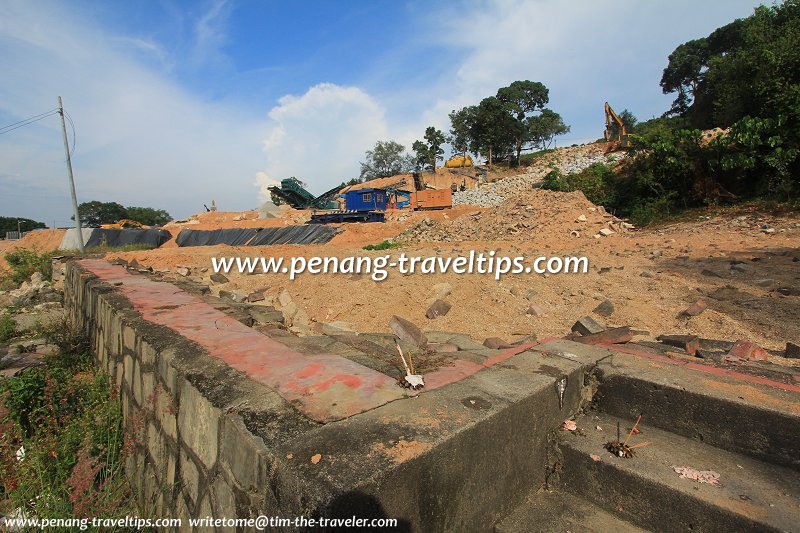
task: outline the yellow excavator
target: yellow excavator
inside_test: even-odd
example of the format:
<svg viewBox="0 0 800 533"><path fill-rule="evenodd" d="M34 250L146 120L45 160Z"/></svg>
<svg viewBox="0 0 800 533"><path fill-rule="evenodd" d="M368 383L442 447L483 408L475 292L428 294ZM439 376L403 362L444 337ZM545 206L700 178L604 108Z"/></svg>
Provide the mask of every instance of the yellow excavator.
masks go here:
<svg viewBox="0 0 800 533"><path fill-rule="evenodd" d="M110 224L102 224L100 228L109 229L116 229L139 228L143 228L145 229L150 227L137 221L128 219L122 219L117 222Z"/></svg>
<svg viewBox="0 0 800 533"><path fill-rule="evenodd" d="M629 136L624 123L617 113L613 110L606 101L604 106L605 112L605 123L606 127L604 132L604 136L608 144L606 152L611 152L626 148L630 146ZM615 126L619 135L614 135L614 126Z"/></svg>

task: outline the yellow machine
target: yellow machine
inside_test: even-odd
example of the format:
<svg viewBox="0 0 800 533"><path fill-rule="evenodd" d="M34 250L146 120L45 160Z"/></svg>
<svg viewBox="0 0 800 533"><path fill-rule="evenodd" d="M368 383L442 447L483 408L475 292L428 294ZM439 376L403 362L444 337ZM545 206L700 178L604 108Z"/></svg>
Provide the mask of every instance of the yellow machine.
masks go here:
<svg viewBox="0 0 800 533"><path fill-rule="evenodd" d="M452 157L445 162L445 168L456 168L471 167L473 166L473 162L472 158L468 155L464 156L456 156Z"/></svg>
<svg viewBox="0 0 800 533"><path fill-rule="evenodd" d="M120 219L117 223L109 224L105 224L101 225L101 228L110 229L115 229L138 228L148 228L145 225L134 220L126 219Z"/></svg>
<svg viewBox="0 0 800 533"><path fill-rule="evenodd" d="M605 152L610 152L629 147L629 135L622 120L606 101L604 106L605 112L605 123L606 127L604 132L604 136L609 145ZM612 139L612 129L616 124L619 134Z"/></svg>

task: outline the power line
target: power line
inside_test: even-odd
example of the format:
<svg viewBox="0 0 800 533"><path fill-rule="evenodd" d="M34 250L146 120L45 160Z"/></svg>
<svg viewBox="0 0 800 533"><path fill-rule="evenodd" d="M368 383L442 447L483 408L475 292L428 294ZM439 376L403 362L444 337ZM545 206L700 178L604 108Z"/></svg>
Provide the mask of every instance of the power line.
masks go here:
<svg viewBox="0 0 800 533"><path fill-rule="evenodd" d="M74 155L76 143L76 134L75 127L70 115L69 114L65 109L64 113L71 126L73 137L73 144L72 149L70 152L70 156Z"/></svg>
<svg viewBox="0 0 800 533"><path fill-rule="evenodd" d="M0 134L4 134L48 117L58 113L58 110L53 110L46 112L0 128Z"/></svg>

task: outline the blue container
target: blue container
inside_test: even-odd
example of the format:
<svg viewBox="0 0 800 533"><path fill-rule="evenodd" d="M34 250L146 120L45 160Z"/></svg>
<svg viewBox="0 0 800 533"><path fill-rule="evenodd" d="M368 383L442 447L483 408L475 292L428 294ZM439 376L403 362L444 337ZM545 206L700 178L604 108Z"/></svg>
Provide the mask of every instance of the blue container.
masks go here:
<svg viewBox="0 0 800 533"><path fill-rule="evenodd" d="M382 189L366 188L345 193L345 205L347 210L356 211L365 211L374 210L385 211L387 207L388 193Z"/></svg>

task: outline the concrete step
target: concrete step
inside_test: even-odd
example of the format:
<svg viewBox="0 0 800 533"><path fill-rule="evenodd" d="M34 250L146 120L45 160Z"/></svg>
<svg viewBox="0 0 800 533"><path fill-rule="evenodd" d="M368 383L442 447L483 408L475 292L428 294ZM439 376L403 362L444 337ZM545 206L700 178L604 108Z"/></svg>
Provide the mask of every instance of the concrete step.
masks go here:
<svg viewBox="0 0 800 533"><path fill-rule="evenodd" d="M740 373L663 358L649 358L636 355L616 354L598 364L596 374L599 380L599 387L593 399L595 409L632 421L640 414L648 425L658 427L702 443L750 456L764 461L800 470L800 456L797 437L800 433L800 388Z"/></svg>
<svg viewBox="0 0 800 533"><path fill-rule="evenodd" d="M649 445L636 448L634 458L623 458L613 455L604 448L605 443L616 438L616 428L619 421L624 439L635 420L627 417L622 419L603 413L591 413L577 418L578 432L559 432L562 471L555 488L576 494L641 527L662 531L796 531L800 522L800 478L794 470L760 461L747 456L720 449L643 423L639 427L641 433L630 438L629 447L647 441ZM719 486L682 478L672 467L690 467L700 471L713 471L719 474Z"/></svg>
<svg viewBox="0 0 800 533"><path fill-rule="evenodd" d="M545 533L570 532L604 533L613 531L619 533L637 533L646 531L620 519L586 500L569 493L553 491L536 491L512 513L495 526L494 533Z"/></svg>

